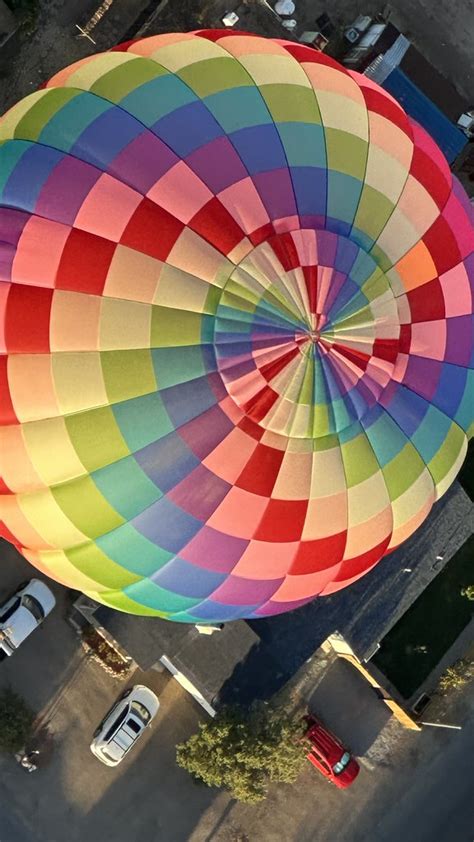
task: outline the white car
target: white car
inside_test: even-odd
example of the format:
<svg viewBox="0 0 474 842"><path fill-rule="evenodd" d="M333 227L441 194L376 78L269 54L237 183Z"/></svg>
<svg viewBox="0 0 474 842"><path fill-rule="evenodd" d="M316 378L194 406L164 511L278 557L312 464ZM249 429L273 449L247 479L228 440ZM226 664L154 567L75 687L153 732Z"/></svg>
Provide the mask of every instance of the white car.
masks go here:
<svg viewBox="0 0 474 842"><path fill-rule="evenodd" d="M19 586L17 590L0 609L0 660L7 656L11 656L24 640L42 623L45 618L53 609L56 603L55 597L47 585L37 579L33 579Z"/></svg>
<svg viewBox="0 0 474 842"><path fill-rule="evenodd" d="M158 699L154 692L145 686L141 685L136 685L126 690L106 715L94 733L90 748L93 754L103 763L108 766L116 766L133 747L143 732L151 723L158 711L160 704Z"/></svg>

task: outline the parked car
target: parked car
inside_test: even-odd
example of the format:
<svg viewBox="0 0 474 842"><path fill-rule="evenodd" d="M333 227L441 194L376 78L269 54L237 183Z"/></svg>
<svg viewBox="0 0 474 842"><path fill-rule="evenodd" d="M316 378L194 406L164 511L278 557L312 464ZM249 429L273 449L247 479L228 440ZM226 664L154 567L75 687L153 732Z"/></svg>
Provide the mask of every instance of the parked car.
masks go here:
<svg viewBox="0 0 474 842"><path fill-rule="evenodd" d="M154 692L144 685L135 685L125 691L106 715L95 731L90 748L93 754L103 763L108 766L117 766L132 748L157 714L160 704L158 699Z"/></svg>
<svg viewBox="0 0 474 842"><path fill-rule="evenodd" d="M346 788L354 782L359 772L359 766L356 760L335 736L329 731L312 715L307 715L306 720L308 728L305 736L311 744L311 751L307 754L308 759L318 771L339 788Z"/></svg>
<svg viewBox="0 0 474 842"><path fill-rule="evenodd" d="M49 587L41 581L34 578L18 587L16 591L0 608L0 660L12 655L20 645L43 621L53 609L56 603L55 597Z"/></svg>

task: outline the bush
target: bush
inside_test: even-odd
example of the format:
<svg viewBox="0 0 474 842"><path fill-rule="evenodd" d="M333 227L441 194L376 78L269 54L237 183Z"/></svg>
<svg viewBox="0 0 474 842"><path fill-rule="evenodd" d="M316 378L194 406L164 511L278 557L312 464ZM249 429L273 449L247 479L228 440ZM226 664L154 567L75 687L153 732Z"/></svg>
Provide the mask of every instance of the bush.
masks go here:
<svg viewBox="0 0 474 842"><path fill-rule="evenodd" d="M6 688L0 691L0 751L9 752L13 753L24 747L31 733L34 717L33 713L23 699L10 688Z"/></svg>
<svg viewBox="0 0 474 842"><path fill-rule="evenodd" d="M124 677L130 672L130 662L125 660L115 648L109 644L107 640L93 627L87 626L82 632L82 639L87 649L95 660L109 672L117 677Z"/></svg>
<svg viewBox="0 0 474 842"><path fill-rule="evenodd" d="M259 704L247 711L237 707L223 708L212 721L199 725L199 732L177 747L177 763L194 777L210 786L225 787L236 800L248 803L256 803L265 799L270 782L294 783L306 762L307 744L303 737L304 730L301 722L290 719L285 712L278 711L264 704Z"/></svg>
<svg viewBox="0 0 474 842"><path fill-rule="evenodd" d="M441 695L445 695L454 690L466 684L472 678L473 670L473 666L467 659L460 659L454 663L451 667L448 667L440 679L438 686L438 691Z"/></svg>

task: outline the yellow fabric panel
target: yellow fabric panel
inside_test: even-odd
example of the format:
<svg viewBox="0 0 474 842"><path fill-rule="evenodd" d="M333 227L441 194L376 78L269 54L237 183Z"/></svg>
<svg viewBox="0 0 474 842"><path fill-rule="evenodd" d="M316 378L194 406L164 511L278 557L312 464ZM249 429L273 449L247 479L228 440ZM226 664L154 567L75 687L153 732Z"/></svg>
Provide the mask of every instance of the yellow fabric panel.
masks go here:
<svg viewBox="0 0 474 842"><path fill-rule="evenodd" d="M80 410L84 411L89 408L102 406L109 403L103 379L100 357L100 353L71 353L57 354L53 356L53 364L54 380L58 401L62 414L72 413Z"/></svg>
<svg viewBox="0 0 474 842"><path fill-rule="evenodd" d="M80 460L72 444L63 417L57 417L34 422L22 427L26 448L32 463L45 485L51 486L86 473L86 469ZM51 451L51 441L54 441L54 452Z"/></svg>
<svg viewBox="0 0 474 842"><path fill-rule="evenodd" d="M88 538L77 529L65 515L48 488L32 494L19 495L18 500L21 511L49 546L58 548L69 547L83 543Z"/></svg>
<svg viewBox="0 0 474 842"><path fill-rule="evenodd" d="M25 422L45 417L56 416L60 413L60 408L58 403L54 386L50 354L9 355L8 362L8 377L13 406L17 417L20 422Z"/></svg>

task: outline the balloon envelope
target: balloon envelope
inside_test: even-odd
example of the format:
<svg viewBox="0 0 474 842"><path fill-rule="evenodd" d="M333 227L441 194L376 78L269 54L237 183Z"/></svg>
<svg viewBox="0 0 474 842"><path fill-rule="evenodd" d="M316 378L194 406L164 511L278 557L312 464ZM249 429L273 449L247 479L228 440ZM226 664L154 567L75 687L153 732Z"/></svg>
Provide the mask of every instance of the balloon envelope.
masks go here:
<svg viewBox="0 0 474 842"><path fill-rule="evenodd" d="M309 47L232 32L208 31L154 37L75 63L9 111L0 122L0 240L1 516L4 533L33 564L53 577L115 608L189 623L274 615L349 585L414 532L457 475L472 431L472 294L474 279L472 208L435 143L384 90Z"/></svg>

